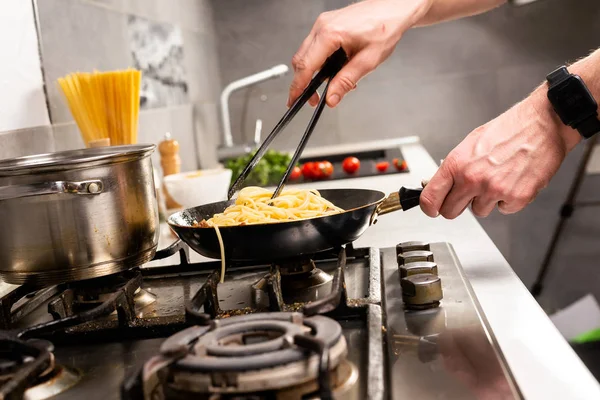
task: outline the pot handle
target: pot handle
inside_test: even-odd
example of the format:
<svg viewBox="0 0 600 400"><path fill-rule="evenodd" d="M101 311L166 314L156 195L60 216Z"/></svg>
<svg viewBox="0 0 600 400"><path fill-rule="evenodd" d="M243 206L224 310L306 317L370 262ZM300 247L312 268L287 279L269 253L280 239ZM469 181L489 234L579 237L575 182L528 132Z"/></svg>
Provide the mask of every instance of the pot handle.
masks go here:
<svg viewBox="0 0 600 400"><path fill-rule="evenodd" d="M60 193L82 195L98 195L103 191L104 186L101 180L96 179L77 182L67 181L62 181L46 182L31 184L5 186L0 188L0 201L5 200L27 197Z"/></svg>

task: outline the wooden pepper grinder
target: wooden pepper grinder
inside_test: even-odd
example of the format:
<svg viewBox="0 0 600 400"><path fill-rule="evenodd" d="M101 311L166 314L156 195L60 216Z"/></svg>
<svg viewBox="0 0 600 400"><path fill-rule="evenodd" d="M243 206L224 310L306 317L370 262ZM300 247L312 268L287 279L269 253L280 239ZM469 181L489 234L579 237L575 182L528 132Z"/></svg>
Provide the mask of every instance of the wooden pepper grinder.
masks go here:
<svg viewBox="0 0 600 400"><path fill-rule="evenodd" d="M179 154L179 143L171 137L171 135L168 131L165 135L165 139L160 143L158 147L161 157L161 165L163 173L163 177L174 174L180 173L181 166L181 162ZM173 200L167 191L166 185L163 185L163 191L165 195L166 205L167 209L172 209L181 208L181 206Z"/></svg>

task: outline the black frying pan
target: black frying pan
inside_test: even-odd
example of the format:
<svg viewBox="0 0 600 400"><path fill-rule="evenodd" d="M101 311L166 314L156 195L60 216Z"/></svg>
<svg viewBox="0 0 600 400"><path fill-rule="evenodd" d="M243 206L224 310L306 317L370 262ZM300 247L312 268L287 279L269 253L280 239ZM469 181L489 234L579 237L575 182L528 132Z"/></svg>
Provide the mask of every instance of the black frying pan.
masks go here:
<svg viewBox="0 0 600 400"><path fill-rule="evenodd" d="M419 197L422 189L403 189L386 197L383 192L363 189L333 189L319 190L320 195L345 211L343 213L297 221L226 227L219 227L225 250L225 258L230 261L270 261L305 255L310 255L346 244L358 239L379 215L402 209L407 210L419 205ZM175 213L169 217L168 223L181 239L197 252L209 258L220 258L220 249L215 230L211 228L194 227L192 222L210 218L214 215L234 203L234 199L200 206Z"/></svg>

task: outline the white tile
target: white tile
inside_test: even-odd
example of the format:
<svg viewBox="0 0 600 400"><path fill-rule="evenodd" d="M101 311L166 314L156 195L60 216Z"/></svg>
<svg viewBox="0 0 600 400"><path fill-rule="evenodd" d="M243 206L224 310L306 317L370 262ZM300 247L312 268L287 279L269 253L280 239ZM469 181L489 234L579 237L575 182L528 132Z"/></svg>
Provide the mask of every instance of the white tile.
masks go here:
<svg viewBox="0 0 600 400"><path fill-rule="evenodd" d="M197 160L194 130L192 119L193 117L193 108L190 104L181 106L146 110L140 113L138 135L138 142L158 145L164 138L166 133L170 132L173 138L177 140L180 145L181 171L197 170ZM160 167L160 156L158 150L151 156L156 167Z"/></svg>
<svg viewBox="0 0 600 400"><path fill-rule="evenodd" d="M221 80L218 55L214 37L189 31L183 31L183 45L184 67L186 71L188 87L188 94L191 102L204 102L213 103L218 101L222 87L221 86Z"/></svg>
<svg viewBox="0 0 600 400"><path fill-rule="evenodd" d="M85 144L77 125L75 122L68 122L66 123L56 124L52 126L54 142L56 151L64 151L85 148Z"/></svg>
<svg viewBox="0 0 600 400"><path fill-rule="evenodd" d="M49 125L49 119L45 99L36 31L32 1L1 1L0 6L0 47L2 51L2 61L0 65L0 113L0 131L12 130L45 125Z"/></svg>
<svg viewBox="0 0 600 400"><path fill-rule="evenodd" d="M3 132L0 133L0 159L3 159L30 155L47 153L55 151L51 126L41 126L37 127Z"/></svg>
<svg viewBox="0 0 600 400"><path fill-rule="evenodd" d="M220 143L221 133L219 119L218 106L214 103L200 103L195 105L194 122L194 130L195 134L199 166L202 168L212 168L218 165L216 150Z"/></svg>

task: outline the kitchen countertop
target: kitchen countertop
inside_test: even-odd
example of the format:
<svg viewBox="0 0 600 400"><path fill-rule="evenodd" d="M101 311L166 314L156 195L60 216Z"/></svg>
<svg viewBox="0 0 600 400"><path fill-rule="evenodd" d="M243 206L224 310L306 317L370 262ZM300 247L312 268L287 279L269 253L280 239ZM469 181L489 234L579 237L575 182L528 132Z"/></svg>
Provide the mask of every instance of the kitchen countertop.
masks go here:
<svg viewBox="0 0 600 400"><path fill-rule="evenodd" d="M430 219L416 208L405 212L401 211L380 217L378 223L372 227L355 243L355 247L391 247L402 241L421 240L430 242L445 241L452 244L465 271L508 363L523 394L526 399L600 399L600 386L528 291L470 211L465 212L454 221L441 218ZM398 190L401 186L418 187L422 179L432 177L438 166L416 138L404 138L399 140L381 142L400 146L411 171L411 173L326 182L310 183L311 188L366 188L390 192ZM347 152L365 148L363 144L351 144L338 151ZM194 253L191 260L198 261L203 258ZM167 233L162 240L166 244L170 239Z"/></svg>
<svg viewBox="0 0 600 400"><path fill-rule="evenodd" d="M452 244L468 277L490 325L519 386L526 399L600 399L600 386L542 310L472 214L468 211L452 221L441 218L431 219L416 209L405 212L401 211L380 217L378 223L372 227L355 243L355 247L391 247L402 241L421 240L430 242L445 241ZM429 178L436 172L437 165L415 137L378 142L378 146L400 145L411 172L384 176L315 183L309 183L312 188L367 188L390 192L398 190L401 186L418 187L422 179ZM365 144L350 144L334 148L339 152L351 152L365 149ZM174 240L167 229L162 228L159 248L163 248ZM15 286L0 282L0 296L13 290ZM177 262L172 258L151 263L166 264ZM192 252L191 261L200 261L204 258Z"/></svg>

